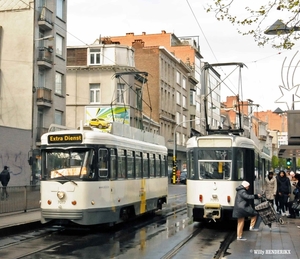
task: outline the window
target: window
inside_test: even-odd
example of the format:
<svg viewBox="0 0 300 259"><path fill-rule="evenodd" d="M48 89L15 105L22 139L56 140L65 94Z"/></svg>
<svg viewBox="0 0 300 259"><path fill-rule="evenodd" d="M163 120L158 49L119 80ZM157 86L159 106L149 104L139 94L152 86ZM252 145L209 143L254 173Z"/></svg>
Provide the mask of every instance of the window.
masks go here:
<svg viewBox="0 0 300 259"><path fill-rule="evenodd" d="M116 151L115 149L111 149L110 151L111 167L111 178L116 178L117 176L117 166Z"/></svg>
<svg viewBox="0 0 300 259"><path fill-rule="evenodd" d="M125 98L124 94L125 86L126 85L118 83L117 86L117 103L125 103Z"/></svg>
<svg viewBox="0 0 300 259"><path fill-rule="evenodd" d="M100 103L100 84L90 84L90 103Z"/></svg>
<svg viewBox="0 0 300 259"><path fill-rule="evenodd" d="M55 93L58 94L62 95L62 91L63 75L60 73L56 72L55 83Z"/></svg>
<svg viewBox="0 0 300 259"><path fill-rule="evenodd" d="M136 178L141 178L142 174L142 153L140 152L136 152L135 155L135 164Z"/></svg>
<svg viewBox="0 0 300 259"><path fill-rule="evenodd" d="M176 112L176 124L180 124L181 122L181 114L178 112Z"/></svg>
<svg viewBox="0 0 300 259"><path fill-rule="evenodd" d="M127 178L134 178L134 162L133 151L127 151Z"/></svg>
<svg viewBox="0 0 300 259"><path fill-rule="evenodd" d="M195 97L195 92L194 91L190 91L190 103L191 105L195 105L196 104Z"/></svg>
<svg viewBox="0 0 300 259"><path fill-rule="evenodd" d="M99 177L102 178L106 178L108 175L108 151L105 149L101 149L100 147L99 152L98 158L99 172Z"/></svg>
<svg viewBox="0 0 300 259"><path fill-rule="evenodd" d="M99 65L100 63L101 51L98 47L97 49L91 49L89 50L90 54L90 65Z"/></svg>
<svg viewBox="0 0 300 259"><path fill-rule="evenodd" d="M149 155L146 153L144 153L143 156L143 176L144 178L148 178L149 176Z"/></svg>
<svg viewBox="0 0 300 259"><path fill-rule="evenodd" d="M150 177L155 177L155 154L150 154Z"/></svg>
<svg viewBox="0 0 300 259"><path fill-rule="evenodd" d="M57 34L56 37L56 55L61 56L62 58L63 54L63 37Z"/></svg>
<svg viewBox="0 0 300 259"><path fill-rule="evenodd" d="M187 126L186 120L187 121L186 115L183 115L183 119L182 126L186 128Z"/></svg>
<svg viewBox="0 0 300 259"><path fill-rule="evenodd" d="M59 125L63 125L63 112L61 111L55 110L55 121L54 123Z"/></svg>
<svg viewBox="0 0 300 259"><path fill-rule="evenodd" d="M183 101L182 106L185 108L187 108L187 97L185 96L182 97L182 103Z"/></svg>
<svg viewBox="0 0 300 259"><path fill-rule="evenodd" d="M156 171L155 169L156 173L156 177L158 177L162 176L161 173L162 175L161 168L161 155L156 155L155 165Z"/></svg>
<svg viewBox="0 0 300 259"><path fill-rule="evenodd" d="M38 87L41 88L45 87L45 74L43 70L39 70L38 75Z"/></svg>
<svg viewBox="0 0 300 259"><path fill-rule="evenodd" d="M177 91L176 94L176 103L180 105L181 104L181 100L179 99L181 99L181 95L180 92Z"/></svg>
<svg viewBox="0 0 300 259"><path fill-rule="evenodd" d="M187 80L184 76L183 78L182 81L182 86L185 90L186 88L186 84Z"/></svg>
<svg viewBox="0 0 300 259"><path fill-rule="evenodd" d="M56 16L61 19L65 18L64 17L64 8L65 0L57 0L56 3Z"/></svg>
<svg viewBox="0 0 300 259"><path fill-rule="evenodd" d="M125 178L126 166L126 151L124 150L118 150L118 178Z"/></svg>
<svg viewBox="0 0 300 259"><path fill-rule="evenodd" d="M141 111L142 111L142 93L141 89L136 89L137 103L137 109Z"/></svg>
<svg viewBox="0 0 300 259"><path fill-rule="evenodd" d="M179 71L176 71L176 83L180 85L181 85L181 76Z"/></svg>

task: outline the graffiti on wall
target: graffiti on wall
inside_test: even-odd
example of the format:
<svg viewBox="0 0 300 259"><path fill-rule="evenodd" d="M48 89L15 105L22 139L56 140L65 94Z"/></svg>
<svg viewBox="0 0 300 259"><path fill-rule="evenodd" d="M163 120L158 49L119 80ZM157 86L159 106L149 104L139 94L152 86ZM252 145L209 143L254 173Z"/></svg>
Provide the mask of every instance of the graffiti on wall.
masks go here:
<svg viewBox="0 0 300 259"><path fill-rule="evenodd" d="M8 166L10 171L11 177L10 185L24 185L29 184L30 175L29 170L28 159L28 155L21 152L20 151L16 153L1 150L0 153L0 172L3 170L4 166Z"/></svg>

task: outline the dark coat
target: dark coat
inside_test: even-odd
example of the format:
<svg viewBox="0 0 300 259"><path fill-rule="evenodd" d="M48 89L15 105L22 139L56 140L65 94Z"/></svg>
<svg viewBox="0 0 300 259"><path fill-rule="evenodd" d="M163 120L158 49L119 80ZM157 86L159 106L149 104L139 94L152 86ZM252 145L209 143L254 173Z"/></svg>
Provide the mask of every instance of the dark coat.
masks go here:
<svg viewBox="0 0 300 259"><path fill-rule="evenodd" d="M2 186L5 186L3 187L7 186L10 179L10 174L8 170L4 169L0 174L0 179Z"/></svg>
<svg viewBox="0 0 300 259"><path fill-rule="evenodd" d="M250 201L254 199L256 199L259 197L256 195L251 195L247 193L247 191L244 186L241 185L236 188L237 193L236 194L234 207L232 215L233 218L240 218L257 215L257 213L253 208L251 205Z"/></svg>
<svg viewBox="0 0 300 259"><path fill-rule="evenodd" d="M279 193L286 194L290 194L291 192L291 186L289 178L285 176L281 177L278 174L277 181L277 192Z"/></svg>

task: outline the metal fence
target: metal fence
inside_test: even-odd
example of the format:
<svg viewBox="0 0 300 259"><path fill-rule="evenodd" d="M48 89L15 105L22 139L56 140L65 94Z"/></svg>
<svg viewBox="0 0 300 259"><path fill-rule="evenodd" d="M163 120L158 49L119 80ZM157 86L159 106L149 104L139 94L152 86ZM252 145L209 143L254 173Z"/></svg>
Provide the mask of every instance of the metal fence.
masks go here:
<svg viewBox="0 0 300 259"><path fill-rule="evenodd" d="M19 212L24 211L26 212L27 210L36 209L40 208L40 186L21 186L19 187L7 187L6 189L9 196L6 199L6 195L2 196L3 192L3 187L0 188L1 193L0 208L0 214L4 213Z"/></svg>

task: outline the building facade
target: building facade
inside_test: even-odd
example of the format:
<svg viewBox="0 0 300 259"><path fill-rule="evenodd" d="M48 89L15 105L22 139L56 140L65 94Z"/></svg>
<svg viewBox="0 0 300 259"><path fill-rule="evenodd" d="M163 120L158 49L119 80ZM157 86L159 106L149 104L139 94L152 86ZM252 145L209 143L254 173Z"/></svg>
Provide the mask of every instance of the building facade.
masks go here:
<svg viewBox="0 0 300 259"><path fill-rule="evenodd" d="M178 169L181 170L185 167L185 142L192 134L206 134L201 113L201 76L202 70L200 49L198 37L194 36L188 36L178 37L172 33L167 33L164 29L161 33L153 34L146 34L144 31L140 36L133 33L128 33L124 36L113 36L109 38L114 42L137 47L140 42L144 50L155 49L160 50L160 57L157 64L157 80L153 86L161 90L161 105L157 111L160 115L159 119L162 133L168 142L167 144L170 155L170 157L176 148L177 154ZM171 62L165 59L166 55L167 52L171 59L177 59L174 67L174 61ZM138 52L136 54L136 60L140 58ZM185 67L185 71L181 71L179 67ZM148 66L148 69L155 69L155 68ZM140 69L137 62L137 68ZM142 61L138 64L142 65Z"/></svg>
<svg viewBox="0 0 300 259"><path fill-rule="evenodd" d="M89 46L75 46L67 48L67 101L66 105L67 121L66 126L73 128L78 128L82 122L83 125L89 125L92 119L100 119L109 122L117 121L143 130L142 98L143 90L147 82L147 73L140 72L135 68L134 51L132 47L116 44L94 44ZM157 134L159 130L157 125L152 123L152 132Z"/></svg>
<svg viewBox="0 0 300 259"><path fill-rule="evenodd" d="M65 93L66 55L65 51L66 39L67 1L63 0L53 1L49 0L31 1L25 0L23 1L2 1L0 12L1 40L0 49L1 53L0 64L1 71L0 84L0 128L1 134L0 167L6 165L10 167L12 178L11 185L19 185L36 184L39 177L39 168L40 159L39 152L41 135L46 132L51 124L65 125Z"/></svg>

